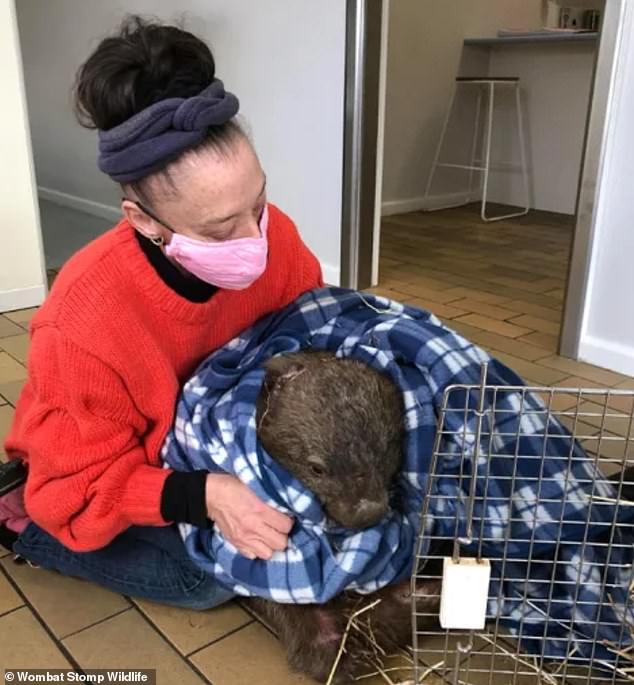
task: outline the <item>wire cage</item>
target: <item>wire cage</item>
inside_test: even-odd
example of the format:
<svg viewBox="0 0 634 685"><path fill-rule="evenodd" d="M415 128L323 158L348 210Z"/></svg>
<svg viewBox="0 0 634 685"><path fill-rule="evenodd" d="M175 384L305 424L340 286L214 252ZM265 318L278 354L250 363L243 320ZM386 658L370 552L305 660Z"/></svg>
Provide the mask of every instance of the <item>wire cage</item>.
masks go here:
<svg viewBox="0 0 634 685"><path fill-rule="evenodd" d="M634 391L535 387L508 387L487 385L485 364L480 385L450 387L444 396L416 550L415 571L412 577L412 610L414 683L492 685L634 682L634 607L631 595L634 590L634 486L633 453ZM443 598L443 566L488 566L489 577L482 604L481 624L474 628L472 610L465 605L464 616L454 616L442 628L437 619L444 601L451 603L451 594Z"/></svg>

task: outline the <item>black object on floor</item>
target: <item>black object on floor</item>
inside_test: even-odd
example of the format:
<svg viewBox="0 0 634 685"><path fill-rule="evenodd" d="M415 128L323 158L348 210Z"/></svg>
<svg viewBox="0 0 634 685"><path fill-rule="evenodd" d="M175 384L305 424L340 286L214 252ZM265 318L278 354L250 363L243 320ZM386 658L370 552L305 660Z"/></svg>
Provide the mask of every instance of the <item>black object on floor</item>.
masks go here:
<svg viewBox="0 0 634 685"><path fill-rule="evenodd" d="M21 485L26 481L27 473L27 469L23 462L16 460L12 460L0 465L0 497L7 494Z"/></svg>
<svg viewBox="0 0 634 685"><path fill-rule="evenodd" d="M18 537L17 533L9 529L4 525L0 524L0 545L10 552L13 552L13 545Z"/></svg>

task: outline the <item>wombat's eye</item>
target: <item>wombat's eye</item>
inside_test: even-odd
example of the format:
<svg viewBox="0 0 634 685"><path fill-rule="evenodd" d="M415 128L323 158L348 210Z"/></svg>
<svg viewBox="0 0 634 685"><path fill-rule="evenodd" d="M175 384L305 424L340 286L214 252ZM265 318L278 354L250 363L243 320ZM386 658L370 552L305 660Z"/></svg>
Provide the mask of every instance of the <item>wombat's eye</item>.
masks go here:
<svg viewBox="0 0 634 685"><path fill-rule="evenodd" d="M310 468L313 475L320 477L324 475L325 474L325 470L322 466L312 463L314 464L310 464Z"/></svg>

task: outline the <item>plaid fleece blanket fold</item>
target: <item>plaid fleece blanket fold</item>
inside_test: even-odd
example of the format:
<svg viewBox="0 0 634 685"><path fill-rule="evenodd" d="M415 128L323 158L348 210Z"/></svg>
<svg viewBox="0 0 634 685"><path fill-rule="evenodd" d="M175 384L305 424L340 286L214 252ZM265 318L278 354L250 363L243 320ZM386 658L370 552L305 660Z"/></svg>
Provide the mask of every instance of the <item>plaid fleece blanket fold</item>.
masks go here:
<svg viewBox="0 0 634 685"><path fill-rule="evenodd" d="M482 362L488 362L487 384L514 387L525 385L511 370L451 330L430 313L382 298L342 289L323 289L309 292L281 312L264 319L210 356L185 386L178 403L175 424L162 450L165 466L184 471L200 469L236 475L265 502L296 519L287 548L268 561L245 559L215 528L201 529L182 523L180 529L187 549L194 561L239 595L254 595L285 603L324 603L347 589L367 594L410 576L424 497L428 489L433 448L445 391L452 386L479 386ZM470 478L475 468L477 491L473 524L480 538L467 553L479 548L492 559L489 618L497 617L535 653L559 658L575 650L577 656L614 659L609 649L593 650L593 645L602 640L628 645L629 635L617 634L624 618L631 616L625 600L632 576L632 539L606 553L607 547L587 543L604 535L613 522L634 519L634 507L619 509L599 498L612 498L615 494L569 434L547 411L538 395L516 391L487 395L477 458L475 444L478 394L459 387L450 391L442 429L438 467L432 480L425 543L463 533ZM264 376L263 363L269 357L307 349L333 351L337 356L358 359L390 377L402 391L405 408L405 451L392 512L377 525L362 532L330 527L314 495L268 455L257 441L255 420L256 402ZM596 637L597 619L615 626ZM606 596L606 586L615 599L610 609ZM581 590L569 580L581 577Z"/></svg>

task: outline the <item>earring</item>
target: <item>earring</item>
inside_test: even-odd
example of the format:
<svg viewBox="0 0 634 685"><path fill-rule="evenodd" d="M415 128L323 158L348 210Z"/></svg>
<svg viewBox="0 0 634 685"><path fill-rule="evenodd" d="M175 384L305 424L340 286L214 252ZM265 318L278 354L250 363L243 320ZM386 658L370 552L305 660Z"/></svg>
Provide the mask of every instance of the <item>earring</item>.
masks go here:
<svg viewBox="0 0 634 685"><path fill-rule="evenodd" d="M161 247L164 243L164 238L161 236L155 236L150 238L151 242L155 245Z"/></svg>

